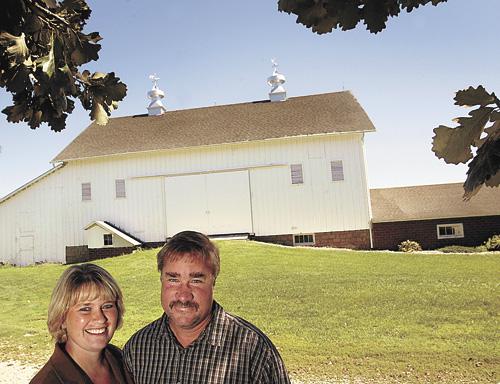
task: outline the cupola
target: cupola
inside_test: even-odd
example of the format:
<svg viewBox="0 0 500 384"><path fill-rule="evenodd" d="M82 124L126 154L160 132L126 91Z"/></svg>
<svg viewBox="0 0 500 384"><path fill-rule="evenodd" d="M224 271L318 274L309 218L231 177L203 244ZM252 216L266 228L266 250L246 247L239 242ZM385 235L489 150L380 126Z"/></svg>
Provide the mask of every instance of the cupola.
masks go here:
<svg viewBox="0 0 500 384"><path fill-rule="evenodd" d="M149 79L153 82L153 86L151 90L147 94L151 102L147 108L149 116L156 116L161 115L166 112L166 109L162 103L161 99L165 96L164 92L158 88L158 80L161 79L154 74L149 76Z"/></svg>
<svg viewBox="0 0 500 384"><path fill-rule="evenodd" d="M283 85L286 80L285 76L278 72L277 68L278 64L274 58L271 61L273 65L273 73L269 78L268 76L267 82L272 88L269 94L269 98L271 102L280 101L286 101L286 91Z"/></svg>

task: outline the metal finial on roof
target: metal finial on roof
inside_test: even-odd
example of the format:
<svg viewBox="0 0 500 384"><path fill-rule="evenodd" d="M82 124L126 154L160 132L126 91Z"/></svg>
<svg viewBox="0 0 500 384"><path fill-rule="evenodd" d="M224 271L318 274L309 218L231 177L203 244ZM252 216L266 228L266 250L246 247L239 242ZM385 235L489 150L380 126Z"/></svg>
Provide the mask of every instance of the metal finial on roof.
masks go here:
<svg viewBox="0 0 500 384"><path fill-rule="evenodd" d="M273 67L273 75L276 74L277 74L277 70L278 64L275 58L271 59L271 60Z"/></svg>
<svg viewBox="0 0 500 384"><path fill-rule="evenodd" d="M154 74L150 75L149 78L149 79L153 81L153 89L158 89L158 80L160 80L159 76L158 78L155 72Z"/></svg>
<svg viewBox="0 0 500 384"><path fill-rule="evenodd" d="M148 107L148 115L153 116L158 115L162 115L166 110L161 101L161 100L165 95L163 91L159 89L158 84L159 77L155 74L149 76L149 78L153 83L152 89L148 93L148 98L152 100Z"/></svg>
<svg viewBox="0 0 500 384"><path fill-rule="evenodd" d="M277 101L286 101L286 91L283 86L286 80L285 76L278 72L277 68L278 66L277 60L273 58L271 61L273 65L273 72L272 76L268 77L267 82L272 88L269 94L270 99L272 102Z"/></svg>

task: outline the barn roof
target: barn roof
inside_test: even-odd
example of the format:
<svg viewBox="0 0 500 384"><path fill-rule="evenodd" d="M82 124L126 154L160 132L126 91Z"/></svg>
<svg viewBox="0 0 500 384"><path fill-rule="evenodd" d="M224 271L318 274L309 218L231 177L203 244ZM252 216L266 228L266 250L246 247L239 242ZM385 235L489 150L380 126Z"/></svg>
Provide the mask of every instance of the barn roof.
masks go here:
<svg viewBox="0 0 500 384"><path fill-rule="evenodd" d="M122 229L118 227L113 224L106 221L101 221L93 221L86 226L83 230L88 230L95 226L97 226L105 230L109 231L113 233L132 245L137 246L142 245L142 242L137 238L126 232Z"/></svg>
<svg viewBox="0 0 500 384"><path fill-rule="evenodd" d="M139 152L253 141L287 137L322 134L375 131L374 126L363 109L353 95L348 91L290 98L283 102L262 101L173 111L169 111L160 116L139 115L127 117L112 118L105 127L92 123L60 153L51 161L56 162L85 158Z"/></svg>
<svg viewBox="0 0 500 384"><path fill-rule="evenodd" d="M466 202L462 198L464 192L462 183L429 185L376 189L370 189L373 222L389 222L449 218L500 215L500 188L483 187L472 199Z"/></svg>

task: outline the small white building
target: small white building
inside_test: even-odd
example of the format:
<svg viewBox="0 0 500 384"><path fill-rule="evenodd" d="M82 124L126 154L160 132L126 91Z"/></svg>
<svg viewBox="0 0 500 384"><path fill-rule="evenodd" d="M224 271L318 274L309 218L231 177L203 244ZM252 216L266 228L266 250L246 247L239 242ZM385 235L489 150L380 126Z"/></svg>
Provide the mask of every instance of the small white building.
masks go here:
<svg viewBox="0 0 500 384"><path fill-rule="evenodd" d="M284 77L276 72L268 79L273 88L269 100L175 111L167 111L160 101L164 94L155 85L149 95L152 101L146 115L112 118L106 126L92 124L52 160L54 168L0 200L0 261L20 265L42 262L70 262L106 255L95 250L129 251L136 246L159 245L177 232L187 229L197 230L210 235L244 234L259 240L287 244L370 248L370 204L365 167L364 133L376 130L367 115L349 91L288 98L283 87Z"/></svg>

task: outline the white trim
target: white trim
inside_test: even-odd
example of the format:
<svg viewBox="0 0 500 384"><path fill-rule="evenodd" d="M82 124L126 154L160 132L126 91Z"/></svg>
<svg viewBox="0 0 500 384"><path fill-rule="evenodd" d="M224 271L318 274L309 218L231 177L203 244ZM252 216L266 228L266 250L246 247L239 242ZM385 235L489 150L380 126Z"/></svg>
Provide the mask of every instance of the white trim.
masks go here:
<svg viewBox="0 0 500 384"><path fill-rule="evenodd" d="M463 223L453 223L449 224L438 224L436 225L437 237L439 239L447 239L460 238L464 238L464 236ZM440 228L448 228L446 227L451 227L453 233L449 235L440 235Z"/></svg>
<svg viewBox="0 0 500 384"><path fill-rule="evenodd" d="M186 176L207 174L243 171L254 169L263 168L278 167L282 167L287 166L287 164L275 163L277 164L272 163L272 164L259 165L251 166L236 168L224 168L205 170L186 172L172 173L164 174L146 175L129 177L132 179L153 178L158 177L169 177Z"/></svg>
<svg viewBox="0 0 500 384"><path fill-rule="evenodd" d="M300 233L296 234L293 234L293 245L303 246L304 245L314 245L316 244L315 240L315 236L314 233ZM312 238L312 242L296 242L296 236L311 236Z"/></svg>
<svg viewBox="0 0 500 384"><path fill-rule="evenodd" d="M122 232L111 226L103 221L93 221L85 227L82 229L87 230L96 225L102 228L103 229L108 231L116 235L135 246L141 245L141 243Z"/></svg>
<svg viewBox="0 0 500 384"><path fill-rule="evenodd" d="M187 146L183 146L168 148L153 149L138 151L122 152L98 155L61 159L55 158L49 162L51 163L66 162L90 159L103 158L117 156L127 156L133 154L139 154L159 152L181 150L188 150L202 148L208 148L221 146L242 145L250 143L266 143L270 141L288 140L292 140L306 138L313 138L325 136L348 135L363 135L368 132L376 132L375 128L373 130L352 131L346 132L331 132L307 134L292 136L284 136L272 138L260 139L244 141L226 142L218 143ZM64 152L65 148L60 152Z"/></svg>
<svg viewBox="0 0 500 384"><path fill-rule="evenodd" d="M487 217L500 216L497 214L490 214L486 215L484 214L470 215L465 215L463 214L459 216L449 216L445 217L441 216L421 218L416 217L414 218L399 219L391 220L373 220L371 221L375 224L380 223L390 223L405 222L419 221L442 220L442 219L451 220L468 218Z"/></svg>
<svg viewBox="0 0 500 384"><path fill-rule="evenodd" d="M104 233L106 234L103 234L103 246L106 247L112 247L113 245L113 234L108 233ZM106 236L111 236L111 242L110 244L106 244Z"/></svg>

